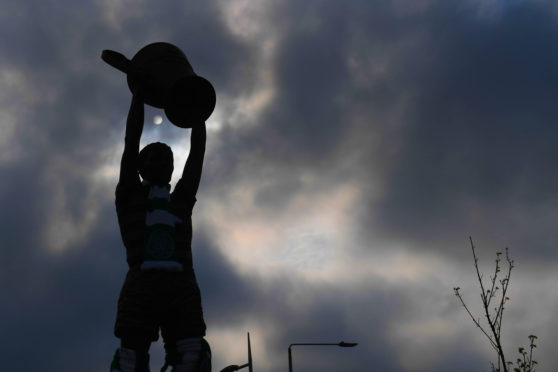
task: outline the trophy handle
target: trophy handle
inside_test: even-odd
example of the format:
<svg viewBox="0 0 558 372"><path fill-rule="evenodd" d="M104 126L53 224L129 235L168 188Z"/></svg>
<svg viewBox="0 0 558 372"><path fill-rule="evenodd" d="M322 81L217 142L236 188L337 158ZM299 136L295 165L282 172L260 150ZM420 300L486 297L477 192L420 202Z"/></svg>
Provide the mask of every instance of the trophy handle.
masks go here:
<svg viewBox="0 0 558 372"><path fill-rule="evenodd" d="M118 52L111 50L103 50L101 57L105 62L119 70L127 74L130 70L131 61L122 54Z"/></svg>

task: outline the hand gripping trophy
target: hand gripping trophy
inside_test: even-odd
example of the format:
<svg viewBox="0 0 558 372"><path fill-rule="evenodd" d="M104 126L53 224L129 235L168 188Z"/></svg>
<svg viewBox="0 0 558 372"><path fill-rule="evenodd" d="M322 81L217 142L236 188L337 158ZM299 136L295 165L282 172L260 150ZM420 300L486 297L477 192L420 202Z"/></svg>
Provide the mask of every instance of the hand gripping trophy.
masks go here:
<svg viewBox="0 0 558 372"><path fill-rule="evenodd" d="M121 343L112 360L111 372L149 372L149 345L158 339L160 329L166 354L163 372L170 366L172 372L205 372L211 370L211 350L204 339L206 327L203 317L200 291L194 274L191 248L192 234L191 216L201 175L205 149L206 135L205 121L212 113L216 100L215 92L209 81L195 74L184 53L171 43L157 42L144 47L130 60L118 52L106 50L102 54L102 60L127 74L127 82L133 96L127 119L124 149L116 192L116 211L129 269L120 294L114 331ZM181 177L172 192L169 184L173 170L173 152L169 146L161 142L152 143L139 150L144 121L144 103L163 109L168 119L175 125L191 129L191 148Z"/></svg>

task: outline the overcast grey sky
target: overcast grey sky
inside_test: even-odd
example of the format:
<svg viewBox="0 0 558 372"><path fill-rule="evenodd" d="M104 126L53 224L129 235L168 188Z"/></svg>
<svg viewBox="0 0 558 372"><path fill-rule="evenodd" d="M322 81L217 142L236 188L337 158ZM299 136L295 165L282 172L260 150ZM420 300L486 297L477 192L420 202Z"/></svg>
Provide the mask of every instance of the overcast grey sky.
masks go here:
<svg viewBox="0 0 558 372"><path fill-rule="evenodd" d="M480 311L468 236L475 238L483 270L491 269L495 252L508 247L515 263L504 321L504 344L510 360L531 333L540 336L536 355L541 371L558 371L556 310L558 303L557 190L558 4L543 0L349 0L69 1L5 0L0 3L0 200L3 212L0 217L0 359L3 371L70 371L99 372L107 370L118 341L112 334L118 295L127 268L114 207L114 196L130 94L123 74L100 60L102 49L115 49L131 58L142 46L155 41L169 41L184 50L197 73L212 81L217 93L217 107L208 122L208 144L202 180L194 213L193 253L216 370L246 361L246 331L251 332L255 371L287 371L287 345L296 342L358 341L356 349L295 347L295 371L488 371L495 356L452 292L459 284L467 302ZM182 168L189 151L189 131L169 124L153 125L153 117L163 111L146 106L146 122L142 144L161 140L173 146L176 170ZM161 344L152 346L152 371L161 367L163 356Z"/></svg>

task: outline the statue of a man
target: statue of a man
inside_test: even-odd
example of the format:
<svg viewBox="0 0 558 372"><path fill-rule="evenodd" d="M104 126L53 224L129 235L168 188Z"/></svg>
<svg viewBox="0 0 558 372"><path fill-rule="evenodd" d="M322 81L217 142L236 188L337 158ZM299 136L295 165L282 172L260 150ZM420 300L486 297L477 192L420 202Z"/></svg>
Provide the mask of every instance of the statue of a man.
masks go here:
<svg viewBox="0 0 558 372"><path fill-rule="evenodd" d="M114 333L122 342L111 363L111 372L149 372L149 349L151 342L156 341L160 330L164 342L166 354L164 370L170 365L173 372L207 370L211 362L210 347L204 339L206 328L203 317L200 292L193 267L191 250L192 226L191 215L200 181L205 150L206 134L205 122L195 126L191 129L191 148L182 176L171 193L169 184L173 170L173 152L169 146L159 142L149 144L139 151L144 119L143 89L141 86L134 92L127 120L124 152L122 157L119 181L116 190L116 210L129 269L120 294Z"/></svg>

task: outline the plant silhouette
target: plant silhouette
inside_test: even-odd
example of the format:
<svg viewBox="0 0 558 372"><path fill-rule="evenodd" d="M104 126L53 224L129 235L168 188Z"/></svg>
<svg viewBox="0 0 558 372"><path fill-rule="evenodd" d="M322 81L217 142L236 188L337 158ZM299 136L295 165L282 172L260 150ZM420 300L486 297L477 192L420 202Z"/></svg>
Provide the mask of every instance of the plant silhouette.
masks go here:
<svg viewBox="0 0 558 372"><path fill-rule="evenodd" d="M505 257L507 266L504 277L500 279L498 278L502 271L501 265L502 257L502 252L496 252L495 269L486 288L483 281L483 275L479 269L477 256L472 238L470 237L470 244L474 260L474 265L481 292L481 296L483 311L489 329L487 330L481 324L480 318L475 317L465 302L460 291L460 287L454 287L454 293L461 303L471 318L475 325L479 328L489 341L491 346L497 354L497 361L496 365L491 361L491 366L492 372L508 372L512 367L514 372L534 372L538 363L533 357L533 350L536 346L535 341L538 337L534 335L529 335L530 343L530 349L528 353L523 346L518 349L520 357L515 360L516 368L512 361L506 361L503 348L501 335L502 327L502 323L505 305L510 299L507 295L512 270L514 267L514 261L510 259L508 249L505 250Z"/></svg>

